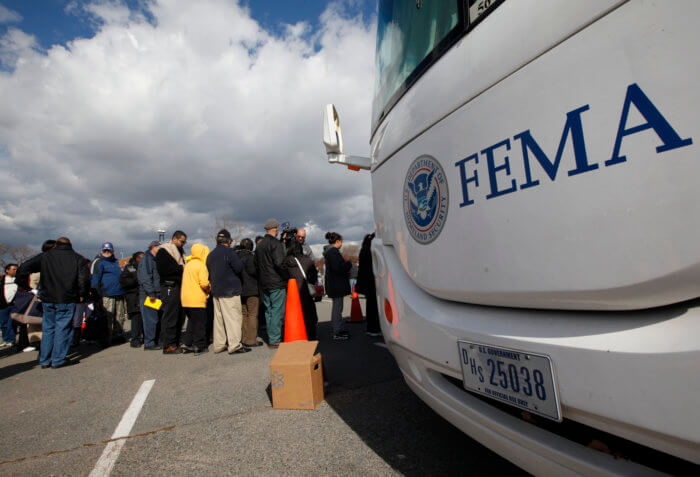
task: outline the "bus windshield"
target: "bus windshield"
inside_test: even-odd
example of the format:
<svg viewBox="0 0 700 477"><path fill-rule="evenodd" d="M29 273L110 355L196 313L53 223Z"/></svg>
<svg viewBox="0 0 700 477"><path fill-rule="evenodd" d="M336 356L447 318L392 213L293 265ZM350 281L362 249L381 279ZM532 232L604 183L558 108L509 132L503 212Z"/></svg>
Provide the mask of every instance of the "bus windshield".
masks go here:
<svg viewBox="0 0 700 477"><path fill-rule="evenodd" d="M460 20L460 1L456 0L379 0L378 12L377 42L375 64L375 91L373 104L372 125L373 130L386 113L401 95L431 62L431 58L441 54L448 37L459 30Z"/></svg>

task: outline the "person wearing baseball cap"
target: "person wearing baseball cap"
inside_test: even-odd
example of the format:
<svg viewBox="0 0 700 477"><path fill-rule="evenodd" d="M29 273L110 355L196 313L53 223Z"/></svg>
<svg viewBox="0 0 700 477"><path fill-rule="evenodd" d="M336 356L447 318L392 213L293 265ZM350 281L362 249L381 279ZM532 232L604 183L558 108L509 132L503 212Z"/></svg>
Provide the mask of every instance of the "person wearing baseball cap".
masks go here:
<svg viewBox="0 0 700 477"><path fill-rule="evenodd" d="M138 266L137 274L139 285L139 301L140 305L144 331L144 350L157 350L161 347L155 342L159 319L159 311L144 304L147 299L154 303L156 299L160 297L160 278L155 261L155 257L161 245L159 241L154 240L150 242L144 255Z"/></svg>
<svg viewBox="0 0 700 477"><path fill-rule="evenodd" d="M121 270L118 262L114 256L114 246L110 241L102 244L100 257L93 264L93 269L91 281L91 286L102 299L102 310L107 320L107 335L103 340L103 345L110 346L114 340L125 341L123 326L127 316L126 303L124 298L125 292L119 281Z"/></svg>
<svg viewBox="0 0 700 477"><path fill-rule="evenodd" d="M232 240L229 230L221 229L216 236L216 247L208 256L206 260L214 307L213 344L214 352L218 353L228 350L228 354L242 354L251 351L241 343L242 333L242 304L241 300L242 286L241 277L243 265L235 251L231 248Z"/></svg>
<svg viewBox="0 0 700 477"><path fill-rule="evenodd" d="M288 275L285 263L286 253L284 245L276 237L279 231L279 222L274 219L268 219L264 225L266 234L259 243L255 251L255 255L258 263L258 282L263 293L263 300L265 307L265 316L268 338L268 347L277 348L281 340L282 320L286 298L286 290Z"/></svg>

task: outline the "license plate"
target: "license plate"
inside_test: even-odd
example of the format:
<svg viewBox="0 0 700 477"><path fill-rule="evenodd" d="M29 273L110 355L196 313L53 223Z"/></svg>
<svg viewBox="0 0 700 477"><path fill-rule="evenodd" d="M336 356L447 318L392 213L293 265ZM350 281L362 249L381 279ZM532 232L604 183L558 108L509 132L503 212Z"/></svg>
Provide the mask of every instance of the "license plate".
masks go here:
<svg viewBox="0 0 700 477"><path fill-rule="evenodd" d="M544 355L465 341L458 341L461 362L464 380L464 388L536 414L558 421L562 421L560 406L550 358Z"/></svg>

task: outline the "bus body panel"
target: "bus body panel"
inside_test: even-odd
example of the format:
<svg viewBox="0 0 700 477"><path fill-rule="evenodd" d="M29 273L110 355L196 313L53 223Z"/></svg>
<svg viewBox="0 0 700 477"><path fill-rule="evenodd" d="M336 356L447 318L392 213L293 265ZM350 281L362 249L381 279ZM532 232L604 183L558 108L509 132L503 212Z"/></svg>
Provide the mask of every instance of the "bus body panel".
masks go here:
<svg viewBox="0 0 700 477"><path fill-rule="evenodd" d="M381 323L386 341L408 382L420 386L428 396L420 395L436 408L446 404L440 396L448 388L454 400L473 403L473 397L453 384L444 382L443 375L463 380L457 341L465 340L550 356L554 369L564 418L579 422L700 464L700 417L694 397L700 393L700 351L696 338L700 332L700 301L657 309L627 313L611 312L531 311L454 303L436 298L417 287L402 267L395 248L377 243L373 247L379 303L389 302L394 315L391 324L382 311ZM459 427L470 419L468 412L450 421Z"/></svg>
<svg viewBox="0 0 700 477"><path fill-rule="evenodd" d="M376 163L372 173L375 223L382 242L394 246L405 271L424 290L437 297L469 303L515 307L593 310L646 309L700 296L700 188L695 185L700 174L698 143L700 139L700 91L695 83L700 69L700 56L686 54L698 39L694 20L700 13L700 4L691 0L668 2L628 1L498 82L394 152L399 131L408 138L414 130L429 126L414 119L429 100L442 105L455 98L444 92L455 88L446 77L464 79L465 89L471 88L466 64L492 81L490 65L474 64L476 42L493 43L503 30L523 27L512 17L515 6L531 2L506 2L439 60L401 99L378 130L372 148ZM437 162L445 173L448 206L437 235L424 245L409 233L410 166L424 155ZM593 6L586 19L617 2L590 2Z"/></svg>

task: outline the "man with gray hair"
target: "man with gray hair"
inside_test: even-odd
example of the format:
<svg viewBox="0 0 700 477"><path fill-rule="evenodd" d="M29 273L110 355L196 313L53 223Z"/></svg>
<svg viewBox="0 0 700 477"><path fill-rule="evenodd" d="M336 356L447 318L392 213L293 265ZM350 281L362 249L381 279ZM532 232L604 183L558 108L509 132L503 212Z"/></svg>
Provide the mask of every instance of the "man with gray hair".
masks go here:
<svg viewBox="0 0 700 477"><path fill-rule="evenodd" d="M281 340L282 321L286 299L286 291L288 275L285 263L286 254L284 245L276 237L279 231L279 222L274 219L268 219L264 226L266 234L259 243L255 251L258 268L258 282L263 293L263 300L265 308L265 316L268 338L268 345L273 348L277 348Z"/></svg>
<svg viewBox="0 0 700 477"><path fill-rule="evenodd" d="M302 251L303 255L311 259L311 260L315 260L313 253L310 246L306 242L306 230L303 228L298 228L296 238L297 242L302 246Z"/></svg>

